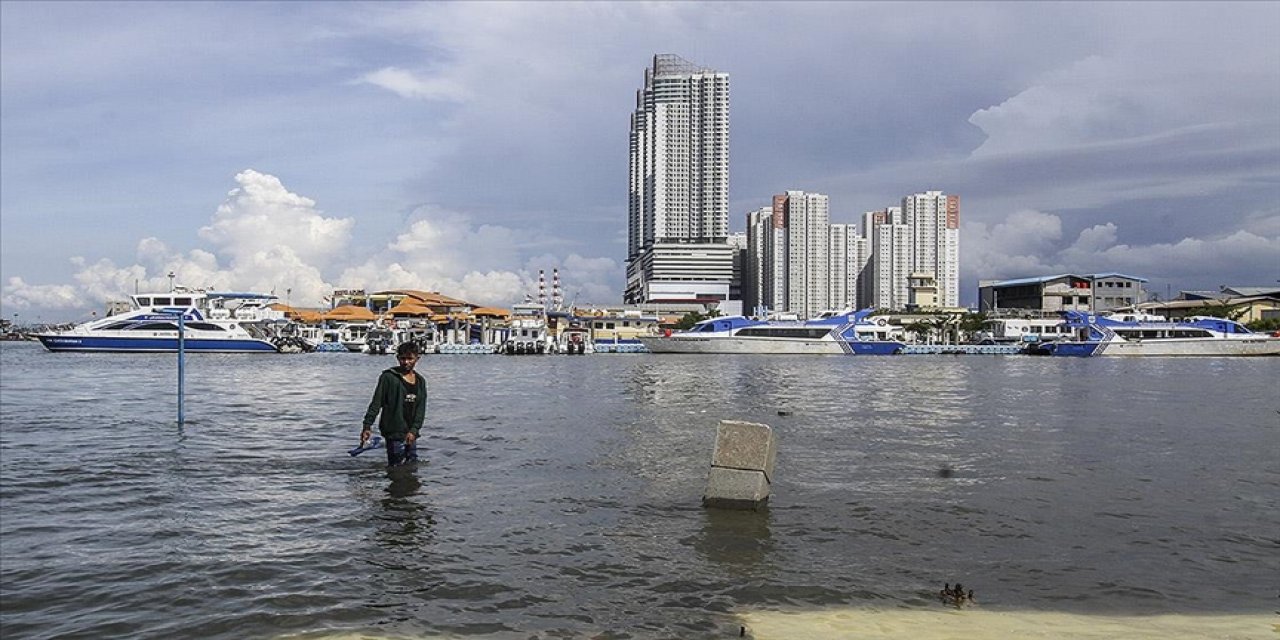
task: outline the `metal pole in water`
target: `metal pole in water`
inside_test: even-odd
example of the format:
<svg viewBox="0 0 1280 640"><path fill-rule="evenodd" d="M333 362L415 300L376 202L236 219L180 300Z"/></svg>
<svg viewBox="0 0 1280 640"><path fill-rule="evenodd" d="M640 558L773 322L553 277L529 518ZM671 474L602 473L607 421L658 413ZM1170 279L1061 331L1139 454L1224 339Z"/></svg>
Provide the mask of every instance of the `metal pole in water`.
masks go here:
<svg viewBox="0 0 1280 640"><path fill-rule="evenodd" d="M184 387L185 369L184 365L185 355L185 311L178 316L178 394L177 410L178 408L178 417L177 421L179 425L184 424Z"/></svg>

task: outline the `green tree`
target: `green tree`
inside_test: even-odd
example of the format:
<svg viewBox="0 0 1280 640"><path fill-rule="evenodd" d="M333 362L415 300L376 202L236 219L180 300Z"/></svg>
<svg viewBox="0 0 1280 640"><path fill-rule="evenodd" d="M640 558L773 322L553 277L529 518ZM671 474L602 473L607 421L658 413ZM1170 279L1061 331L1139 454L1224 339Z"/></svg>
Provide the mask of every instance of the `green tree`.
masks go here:
<svg viewBox="0 0 1280 640"><path fill-rule="evenodd" d="M932 323L923 321L916 321L904 326L904 330L915 335L917 341L923 341L927 342L934 328Z"/></svg>
<svg viewBox="0 0 1280 640"><path fill-rule="evenodd" d="M690 329L697 323L709 318L700 312L692 311L683 316L676 324L676 328L683 331Z"/></svg>
<svg viewBox="0 0 1280 640"><path fill-rule="evenodd" d="M1246 326L1249 330L1260 333L1268 333L1280 331L1280 318L1262 318L1249 323Z"/></svg>
<svg viewBox="0 0 1280 640"><path fill-rule="evenodd" d="M1207 302L1200 306L1188 309L1187 316L1205 316L1221 318L1231 320L1237 320L1247 312L1247 308L1243 305L1229 305L1224 302Z"/></svg>

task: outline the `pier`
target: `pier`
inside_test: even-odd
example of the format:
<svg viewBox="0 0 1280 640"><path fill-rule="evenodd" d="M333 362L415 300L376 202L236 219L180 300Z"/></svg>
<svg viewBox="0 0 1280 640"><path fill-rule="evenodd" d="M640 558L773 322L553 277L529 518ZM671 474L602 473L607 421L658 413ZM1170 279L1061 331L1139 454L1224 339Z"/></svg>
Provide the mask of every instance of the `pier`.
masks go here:
<svg viewBox="0 0 1280 640"><path fill-rule="evenodd" d="M903 346L901 353L905 355L1018 355L1024 353L1022 346L1017 344L1009 345L979 345L975 344L943 345L908 344Z"/></svg>

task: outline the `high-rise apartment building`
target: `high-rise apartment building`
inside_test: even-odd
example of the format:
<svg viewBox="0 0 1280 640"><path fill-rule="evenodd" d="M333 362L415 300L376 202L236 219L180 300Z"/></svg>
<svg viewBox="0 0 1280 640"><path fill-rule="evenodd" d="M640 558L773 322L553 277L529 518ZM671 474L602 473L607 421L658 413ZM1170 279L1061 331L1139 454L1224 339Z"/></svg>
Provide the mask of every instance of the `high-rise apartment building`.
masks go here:
<svg viewBox="0 0 1280 640"><path fill-rule="evenodd" d="M765 270L772 265L766 265L766 242L772 243L770 238L773 234L772 217L772 207L763 207L747 214L746 253L744 262L742 290L744 311L755 315L762 306L772 307L771 302L766 302L765 287L772 282L772 275Z"/></svg>
<svg viewBox="0 0 1280 640"><path fill-rule="evenodd" d="M869 295L862 293L865 282L871 279L870 259L871 255L870 242L859 234L856 224L831 224L829 258L830 263L829 298L830 308L837 309L849 308L858 309L868 306Z"/></svg>
<svg viewBox="0 0 1280 640"><path fill-rule="evenodd" d="M800 191L788 191L781 198L786 231L786 310L811 317L829 307L830 260L828 255L830 239L829 199L827 195ZM775 196L775 202L779 202L779 197Z"/></svg>
<svg viewBox="0 0 1280 640"><path fill-rule="evenodd" d="M628 263L625 299L628 303L663 301L707 301L728 299L733 252L728 245L729 97L729 74L696 65L676 55L662 54L653 57L653 66L644 72L644 86L636 92L636 108L631 116ZM662 270L662 264L681 264L679 270Z"/></svg>
<svg viewBox="0 0 1280 640"><path fill-rule="evenodd" d="M913 272L933 275L938 291L938 305L945 307L959 307L959 196L947 196L940 191L927 191L903 197L901 210L903 219L911 230L911 268Z"/></svg>
<svg viewBox="0 0 1280 640"><path fill-rule="evenodd" d="M804 317L811 317L824 310L860 305L859 282L868 277L869 243L858 235L855 224L830 224L829 196L801 191L789 191L773 197L772 206L748 213L747 259L754 283L744 291L744 308L755 313L762 307L770 311L789 312Z"/></svg>
<svg viewBox="0 0 1280 640"><path fill-rule="evenodd" d="M870 233L873 268L873 278L871 284L871 306L882 309L904 309L910 301L909 296L908 280L911 274L911 230L908 225L887 223L874 226Z"/></svg>

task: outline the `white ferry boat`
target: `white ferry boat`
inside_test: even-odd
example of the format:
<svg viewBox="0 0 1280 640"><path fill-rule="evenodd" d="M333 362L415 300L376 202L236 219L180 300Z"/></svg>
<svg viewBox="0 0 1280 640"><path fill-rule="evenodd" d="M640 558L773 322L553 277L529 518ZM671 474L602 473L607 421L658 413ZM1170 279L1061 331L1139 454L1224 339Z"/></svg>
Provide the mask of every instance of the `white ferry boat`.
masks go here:
<svg viewBox="0 0 1280 640"><path fill-rule="evenodd" d="M739 316L718 317L702 321L687 331L673 333L667 336L639 337L651 353L688 353L721 354L741 353L762 354L873 355L900 353L905 344L895 341L868 339L856 330L862 324L875 325L867 320L871 309L861 311L825 312L814 318L803 321L765 321Z"/></svg>
<svg viewBox="0 0 1280 640"><path fill-rule="evenodd" d="M1280 337L1252 332L1238 322L1216 317L1195 317L1172 321L1156 316L1129 314L1096 315L1083 312L1065 312L1066 322L1075 332L1074 339L1048 344L1044 349L1049 355L1066 356L1251 356L1280 355Z"/></svg>
<svg viewBox="0 0 1280 640"><path fill-rule="evenodd" d="M47 350L54 352L177 352L179 344L178 318L183 320L183 350L194 352L278 352L271 326L285 322L283 313L267 307L277 298L269 294L245 293L209 293L176 287L168 293L131 295L129 311L81 324L67 330L44 333L36 336Z"/></svg>

